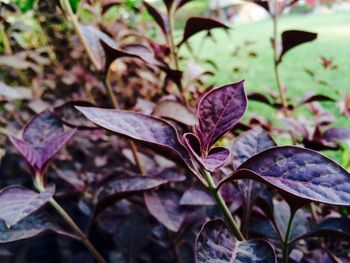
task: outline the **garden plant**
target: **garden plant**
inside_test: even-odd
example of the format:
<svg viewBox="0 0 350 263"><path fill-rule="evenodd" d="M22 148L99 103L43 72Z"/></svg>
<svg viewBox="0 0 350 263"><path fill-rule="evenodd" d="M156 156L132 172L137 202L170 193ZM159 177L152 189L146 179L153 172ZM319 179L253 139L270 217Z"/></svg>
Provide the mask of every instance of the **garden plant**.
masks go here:
<svg viewBox="0 0 350 263"><path fill-rule="evenodd" d="M229 35L233 28L213 17L188 16L182 24L177 20L183 11L197 0L162 0L156 5L148 1L79 1L73 0L39 1L9 1L0 3L1 70L0 101L0 262L165 262L185 263L234 262L350 262L350 151L346 141L350 139L350 128L339 127L325 105L336 105L336 99L331 94L309 93L289 97L280 67L291 53L306 43L311 46L317 39L317 33L294 29L279 32L279 20L285 10L293 8L300 1L252 1L265 9L272 21L271 51L277 90L269 92L249 92L245 87L246 80L237 80L233 75L231 83L223 85L208 85L205 77L215 75L220 62L202 59L189 40L201 34L201 43L215 40L214 32L222 30ZM268 106L285 125L273 122L253 109L254 117L248 116L248 104L253 101ZM338 70L332 60L322 57L323 70ZM340 114L349 117L349 97L345 95ZM313 71L307 68L306 73L318 81Z"/></svg>

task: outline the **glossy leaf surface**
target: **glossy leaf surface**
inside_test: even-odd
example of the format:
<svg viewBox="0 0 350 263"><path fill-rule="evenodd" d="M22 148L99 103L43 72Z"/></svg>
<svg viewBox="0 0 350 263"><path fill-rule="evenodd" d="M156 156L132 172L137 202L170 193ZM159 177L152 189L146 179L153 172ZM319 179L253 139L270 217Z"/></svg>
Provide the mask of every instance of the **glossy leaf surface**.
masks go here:
<svg viewBox="0 0 350 263"><path fill-rule="evenodd" d="M207 190L203 188L194 187L185 191L185 192L181 198L180 203L182 205L201 206L209 206L216 205L216 203L213 197L209 194Z"/></svg>
<svg viewBox="0 0 350 263"><path fill-rule="evenodd" d="M116 133L144 143L168 156L187 163L189 162L190 158L184 146L179 142L177 133L174 127L169 123L158 118L134 112L90 107L77 107L87 118L99 126Z"/></svg>
<svg viewBox="0 0 350 263"><path fill-rule="evenodd" d="M10 227L14 225L21 220L27 216L31 214L46 204L53 195L55 191L55 186L51 185L42 193L38 193L26 188L19 186L10 186L1 190L0 193L0 218L5 221L6 225Z"/></svg>
<svg viewBox="0 0 350 263"><path fill-rule="evenodd" d="M235 124L237 124L244 114L247 106L247 99L244 90L243 81L226 85L208 92L200 101L197 112L198 122L197 135L201 142L201 150L202 152L207 150L228 131L233 128Z"/></svg>
<svg viewBox="0 0 350 263"><path fill-rule="evenodd" d="M237 172L232 175L230 179L242 179L249 178L262 181L277 188L283 192L289 194L289 198L294 198L305 201L313 201L320 202L332 205L346 206L350 206L350 175L346 170L330 159L314 151L298 147L288 146L274 147L264 151L254 156L248 160L239 167Z"/></svg>
<svg viewBox="0 0 350 263"><path fill-rule="evenodd" d="M232 235L224 223L221 219L216 219L205 223L202 228L196 242L196 263L220 262L221 263L246 262L258 263L272 262L270 263L276 262L276 256L270 244L262 240L237 241Z"/></svg>

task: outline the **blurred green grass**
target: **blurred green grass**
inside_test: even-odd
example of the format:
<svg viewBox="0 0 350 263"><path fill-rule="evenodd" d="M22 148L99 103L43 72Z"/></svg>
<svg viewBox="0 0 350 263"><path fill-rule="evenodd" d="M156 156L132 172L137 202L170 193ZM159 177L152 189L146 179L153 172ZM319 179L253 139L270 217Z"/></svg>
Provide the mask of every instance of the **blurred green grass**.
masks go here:
<svg viewBox="0 0 350 263"><path fill-rule="evenodd" d="M281 68L281 73L284 85L288 87L287 95L293 98L293 101L300 99L307 92L314 92L326 94L339 101L343 98L343 94L350 91L350 12L342 12L323 14L293 15L281 17L279 21L279 32L289 29L297 29L310 31L318 33L318 37L315 41L304 44L290 51L285 55ZM190 39L190 44L197 55L202 59L211 59L217 64L218 70L214 76L207 81L219 85L244 79L247 91L263 91L268 88L277 91L273 67L273 56L270 39L272 35L272 21L268 19L262 21L232 26L232 30L228 34L221 30L213 30L212 34L215 41L209 39L202 41L205 34L200 34ZM275 115L270 108L259 103L250 102L248 115L262 115L275 122ZM350 121L341 115L338 107L333 103L323 103L325 107L336 116L335 125L350 127ZM323 70L320 60L320 55L330 59L339 67L334 70ZM305 69L313 70L317 79L331 84L332 88L318 83L306 73ZM180 52L185 56L189 54L184 46ZM237 47L241 48L238 56L232 55ZM248 56L249 51L256 53L257 57ZM247 45L247 41L253 42Z"/></svg>

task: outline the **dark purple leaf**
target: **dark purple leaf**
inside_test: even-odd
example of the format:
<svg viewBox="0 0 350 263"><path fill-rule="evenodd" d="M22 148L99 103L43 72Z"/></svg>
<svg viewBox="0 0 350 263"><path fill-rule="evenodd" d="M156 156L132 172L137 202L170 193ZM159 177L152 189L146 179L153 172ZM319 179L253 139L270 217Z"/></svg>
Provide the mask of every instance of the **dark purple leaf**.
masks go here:
<svg viewBox="0 0 350 263"><path fill-rule="evenodd" d="M326 95L320 94L307 94L299 103L299 105L304 105L304 104L313 102L318 101L329 101L333 102L336 101L332 98Z"/></svg>
<svg viewBox="0 0 350 263"><path fill-rule="evenodd" d="M283 56L290 50L295 47L304 43L312 41L316 39L318 34L314 33L305 31L295 30L287 30L282 33L282 50L279 61L280 60L281 61Z"/></svg>
<svg viewBox="0 0 350 263"><path fill-rule="evenodd" d="M67 102L60 106L54 108L53 113L65 124L71 127L80 128L84 128L89 129L96 128L97 126L86 118L83 114L76 109L75 106L85 106L87 107L94 106L93 104L87 101L72 100Z"/></svg>
<svg viewBox="0 0 350 263"><path fill-rule="evenodd" d="M187 149L198 162L202 167L208 171L213 172L225 165L228 160L230 156L230 151L227 149L223 147L217 147L211 148L207 155L201 156L200 145L200 143L198 139L195 134L190 133L186 133L183 137L183 142Z"/></svg>
<svg viewBox="0 0 350 263"><path fill-rule="evenodd" d="M271 147L277 146L276 144L269 134L259 127L256 127L242 134L236 138L231 147L232 161L233 167L236 168L251 157L256 154Z"/></svg>
<svg viewBox="0 0 350 263"><path fill-rule="evenodd" d="M107 207L124 198L126 198L134 194L142 192L153 189L163 184L167 183L167 181L163 179L156 178L145 176L130 176L126 177L122 177L115 179L103 186L101 192L99 192L98 199L97 207L96 209L98 213Z"/></svg>
<svg viewBox="0 0 350 263"><path fill-rule="evenodd" d="M181 207L180 202L180 197L178 193L173 190L165 189L160 191L148 193L145 194L145 199L146 205L149 211L156 219L170 230L175 232L179 231L180 228L185 219L186 215L186 211Z"/></svg>
<svg viewBox="0 0 350 263"><path fill-rule="evenodd" d="M247 93L248 100L251 101L251 100L260 102L270 106L274 106L272 105L274 104L269 97L264 94L256 92L252 92L248 94Z"/></svg>
<svg viewBox="0 0 350 263"><path fill-rule="evenodd" d="M138 141L149 146L157 151L162 153L166 156L191 166L190 156L188 154L184 146L179 141L177 132L171 124L161 119L135 112L90 107L77 107L87 118L99 126L116 133Z"/></svg>
<svg viewBox="0 0 350 263"><path fill-rule="evenodd" d="M175 2L178 0L163 0L163 1L167 8L168 12L171 10L174 3Z"/></svg>
<svg viewBox="0 0 350 263"><path fill-rule="evenodd" d="M194 0L177 0L176 9L177 11L179 9L188 3Z"/></svg>
<svg viewBox="0 0 350 263"><path fill-rule="evenodd" d="M212 145L237 124L244 114L247 106L247 99L244 90L243 81L232 84L229 84L210 91L203 97L199 103L197 114L199 125L196 130L197 135L200 139L202 152L207 152Z"/></svg>
<svg viewBox="0 0 350 263"><path fill-rule="evenodd" d="M47 164L70 139L75 134L75 130L65 132L62 123L49 111L44 111L31 120L24 129L23 134L23 141L14 137L10 137L11 141L17 149L26 160L32 169L41 172L45 169Z"/></svg>
<svg viewBox="0 0 350 263"><path fill-rule="evenodd" d="M65 235L69 236L69 234L60 229L57 225L53 223L48 220L47 216L41 213L35 213L25 218L9 229L4 222L0 219L0 244L3 244L21 240L28 239L47 232L54 232Z"/></svg>
<svg viewBox="0 0 350 263"><path fill-rule="evenodd" d="M153 112L153 115L174 120L189 126L192 126L196 124L196 119L193 113L186 108L185 106L180 103L175 101L165 100L157 104Z"/></svg>
<svg viewBox="0 0 350 263"><path fill-rule="evenodd" d="M268 1L260 0L253 0L252 2L262 7L263 8L270 14L269 2Z"/></svg>
<svg viewBox="0 0 350 263"><path fill-rule="evenodd" d="M342 140L349 140L350 138L350 128L340 127L332 127L334 128L330 128L325 131L322 136L322 139L330 142L334 142Z"/></svg>
<svg viewBox="0 0 350 263"><path fill-rule="evenodd" d="M340 238L349 240L350 238L350 219L348 218L328 218L323 221L310 230L309 232L299 236L291 241L294 242L300 239L311 237L315 237L336 238Z"/></svg>
<svg viewBox="0 0 350 263"><path fill-rule="evenodd" d="M291 200L300 201L304 202L309 201L314 201L333 205L346 206L350 206L350 175L346 170L330 159L314 151L298 147L288 146L274 147L257 154L248 160L239 167L237 172L223 180L220 184L228 180L249 178L261 181L277 188L283 192Z"/></svg>
<svg viewBox="0 0 350 263"><path fill-rule="evenodd" d="M180 46L184 43L191 37L197 33L202 31L206 31L211 30L215 28L221 28L227 30L231 28L228 26L216 20L208 18L200 17L191 17L187 20L184 31L183 38L179 44L177 45Z"/></svg>
<svg viewBox="0 0 350 263"><path fill-rule="evenodd" d="M168 78L172 80L179 86L182 76L182 71L172 69L163 61L158 60L153 53L149 48L143 45L137 44L130 44L125 46L121 49L117 49L112 47L105 42L101 41L102 46L106 55L105 72L106 74L110 66L114 60L125 57L126 58L134 58L142 60L146 64L157 67L166 73Z"/></svg>
<svg viewBox="0 0 350 263"><path fill-rule="evenodd" d="M167 36L169 27L169 22L165 16L165 15L158 11L154 6L149 3L145 1L143 1L143 4L146 8L149 13L153 18L160 28L164 34L166 36ZM170 6L172 1L167 0L167 3L168 1ZM168 7L168 4L167 5Z"/></svg>
<svg viewBox="0 0 350 263"><path fill-rule="evenodd" d="M206 189L197 187L194 187L187 190L186 190L181 199L180 202L181 205L200 206L209 206L216 205L214 198L210 195Z"/></svg>
<svg viewBox="0 0 350 263"><path fill-rule="evenodd" d="M197 238L196 245L196 263L221 262L219 263L248 262L255 263L262 262L277 262L274 250L268 242L261 240L237 241L232 235L224 223L220 218L215 220L209 221L204 224Z"/></svg>
<svg viewBox="0 0 350 263"><path fill-rule="evenodd" d="M95 59L98 64L97 66L97 70L102 70L105 62L105 54L100 42L102 40L109 45L113 47L116 47L115 42L111 37L104 33L94 26L90 25L79 24L79 27Z"/></svg>
<svg viewBox="0 0 350 263"><path fill-rule="evenodd" d="M34 212L40 208L44 205L51 199L54 194L55 190L55 186L51 184L44 192L40 193L35 192L29 189L19 186L10 186L1 190L0 193L0 218L5 221L7 227L11 227L21 220Z"/></svg>

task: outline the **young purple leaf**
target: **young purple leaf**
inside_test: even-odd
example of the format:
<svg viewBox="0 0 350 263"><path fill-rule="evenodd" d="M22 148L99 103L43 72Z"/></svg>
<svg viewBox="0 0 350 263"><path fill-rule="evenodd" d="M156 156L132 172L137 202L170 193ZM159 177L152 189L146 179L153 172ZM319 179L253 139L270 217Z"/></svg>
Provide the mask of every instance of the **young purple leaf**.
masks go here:
<svg viewBox="0 0 350 263"><path fill-rule="evenodd" d="M23 132L23 141L14 137L10 137L10 139L13 144L25 159L31 168L32 170L40 172L44 171L48 163L71 138L74 134L75 130L65 132L62 123L48 110L39 114L28 123Z"/></svg>
<svg viewBox="0 0 350 263"><path fill-rule="evenodd" d="M203 226L197 238L195 251L196 263L220 262L221 263L246 262L257 263L272 262L277 262L275 252L269 243L263 240L237 241L232 235L224 223L220 218L206 222Z"/></svg>
<svg viewBox="0 0 350 263"><path fill-rule="evenodd" d="M316 94L310 93L312 94L308 94L302 98L298 105L301 106L305 104L314 102L319 101L325 101L334 102L336 101L332 98L328 96L321 94Z"/></svg>
<svg viewBox="0 0 350 263"><path fill-rule="evenodd" d="M207 152L213 144L236 125L245 113L247 105L247 98L244 91L243 81L226 85L208 92L200 101L197 112L198 123L199 125L196 130L197 135L201 143L201 152Z"/></svg>
<svg viewBox="0 0 350 263"><path fill-rule="evenodd" d="M116 202L133 194L148 191L168 182L167 180L152 177L144 176L130 176L118 178L108 183L102 187L102 191L100 193L99 191L97 207L97 214L110 205L114 204Z"/></svg>
<svg viewBox="0 0 350 263"><path fill-rule="evenodd" d="M282 58L288 51L297 46L314 40L317 38L317 33L307 32L308 31L292 30L287 30L282 33L282 51L280 55L279 62L283 59Z"/></svg>
<svg viewBox="0 0 350 263"><path fill-rule="evenodd" d="M185 192L181 198L180 203L180 205L197 206L211 206L216 205L214 198L210 195L206 189L197 187L193 187L185 191Z"/></svg>
<svg viewBox="0 0 350 263"><path fill-rule="evenodd" d="M145 193L145 202L147 207L149 211L156 219L170 230L174 232L178 232L181 226L184 221L187 214L185 210L180 204L180 196L176 191L167 189L166 191L165 189L160 191L148 193Z"/></svg>
<svg viewBox="0 0 350 263"><path fill-rule="evenodd" d="M323 221L310 230L309 232L299 236L291 241L291 242L295 242L298 240L311 237L315 237L336 238L346 239L349 240L350 238L350 219L348 218L328 218Z"/></svg>
<svg viewBox="0 0 350 263"><path fill-rule="evenodd" d="M226 164L230 156L230 151L223 147L215 147L210 149L207 155L201 155L200 147L200 143L198 139L194 134L190 133L186 133L183 137L183 142L189 152L197 161L202 167L208 171L213 172Z"/></svg>
<svg viewBox="0 0 350 263"><path fill-rule="evenodd" d="M0 220L0 244L3 244L31 238L44 233L49 232L55 232L67 236L71 236L71 234L65 232L57 225L49 221L47 217L42 213L35 213L28 216L22 220L12 227L8 228L4 222L4 221Z"/></svg>
<svg viewBox="0 0 350 263"><path fill-rule="evenodd" d="M195 34L202 31L207 31L211 30L215 28L221 28L225 30L231 29L228 26L216 20L208 18L200 17L190 17L186 22L185 28L184 31L183 38L179 44L178 45L179 47Z"/></svg>
<svg viewBox="0 0 350 263"><path fill-rule="evenodd" d="M293 200L305 202L312 201L333 205L346 206L350 206L350 174L342 167L330 159L314 151L298 147L290 146L284 146L280 147L273 147L257 154L249 159L239 167L237 171L219 183L220 185L226 181L238 179L254 179L268 184L282 191L291 202Z"/></svg>
<svg viewBox="0 0 350 263"><path fill-rule="evenodd" d="M19 186L10 186L0 191L0 218L5 221L7 227L11 227L21 220L37 210L47 203L52 197L55 191L55 186L51 184L45 191L41 193L37 193L29 189Z"/></svg>

